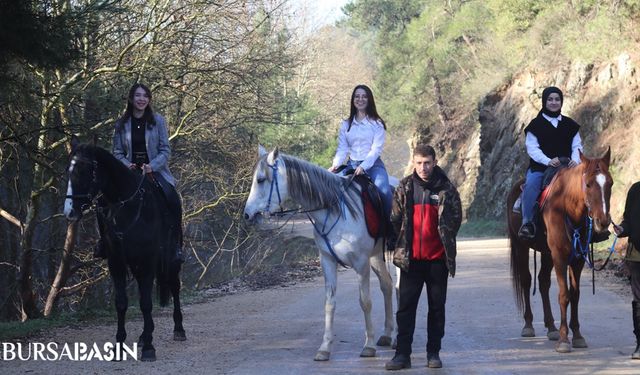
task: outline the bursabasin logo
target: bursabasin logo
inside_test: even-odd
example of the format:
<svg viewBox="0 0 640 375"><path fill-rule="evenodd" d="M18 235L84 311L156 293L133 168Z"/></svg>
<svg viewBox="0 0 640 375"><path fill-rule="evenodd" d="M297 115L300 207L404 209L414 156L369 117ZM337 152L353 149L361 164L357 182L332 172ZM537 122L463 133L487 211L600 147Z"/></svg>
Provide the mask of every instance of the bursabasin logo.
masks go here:
<svg viewBox="0 0 640 375"><path fill-rule="evenodd" d="M90 344L82 343L68 343L60 344L55 342L43 343L38 342L30 343L13 343L3 342L1 345L0 361L58 361L62 360L79 361L123 361L132 359L137 361L138 346L136 342L129 346L124 343L112 343L108 342L101 345L97 343Z"/></svg>

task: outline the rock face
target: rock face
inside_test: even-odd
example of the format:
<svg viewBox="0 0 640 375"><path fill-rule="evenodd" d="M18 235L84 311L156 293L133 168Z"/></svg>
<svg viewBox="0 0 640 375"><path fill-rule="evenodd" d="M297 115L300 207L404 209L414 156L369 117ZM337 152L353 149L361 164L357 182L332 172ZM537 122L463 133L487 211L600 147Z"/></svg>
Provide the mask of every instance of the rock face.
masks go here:
<svg viewBox="0 0 640 375"><path fill-rule="evenodd" d="M504 219L506 195L513 183L524 176L528 161L524 143L524 129L537 114L541 106L541 95L544 88L552 85L561 88L565 94L562 113L576 120L581 126L580 132L586 156L601 156L610 146L612 151L612 163L611 170L614 181L612 200L612 218L616 223L621 219L627 190L632 183L640 179L640 104L640 90L637 69L640 59L625 53L610 61L597 64L574 63L552 70L527 70L513 77L510 81L488 93L479 104L477 111L452 126L446 131L419 132L415 141L425 140L435 145L442 165L459 188L467 217L502 221Z"/></svg>

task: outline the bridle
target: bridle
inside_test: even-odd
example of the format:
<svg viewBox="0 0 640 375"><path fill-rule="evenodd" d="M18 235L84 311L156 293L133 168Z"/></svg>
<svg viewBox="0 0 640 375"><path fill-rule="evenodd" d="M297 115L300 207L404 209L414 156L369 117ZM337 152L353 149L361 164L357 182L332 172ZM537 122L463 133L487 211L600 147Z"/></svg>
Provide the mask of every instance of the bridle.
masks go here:
<svg viewBox="0 0 640 375"><path fill-rule="evenodd" d="M106 219L111 219L115 227L115 218L119 211L128 203L134 200L138 196L138 204L135 217L125 230L115 233L120 239L133 227L140 217L145 191L146 190L142 187L148 175L144 174L133 194L127 198L111 204L105 207L101 206L98 202L103 195L98 189L97 170L98 163L95 158L91 159L83 156L74 155L71 162L77 164L81 163L90 164L92 167L92 180L90 183L89 191L85 194L76 194L66 195L65 198L76 199L86 199L90 202L87 207L86 203L80 207L83 213L86 207L89 212L92 211ZM107 215L104 214L107 210Z"/></svg>

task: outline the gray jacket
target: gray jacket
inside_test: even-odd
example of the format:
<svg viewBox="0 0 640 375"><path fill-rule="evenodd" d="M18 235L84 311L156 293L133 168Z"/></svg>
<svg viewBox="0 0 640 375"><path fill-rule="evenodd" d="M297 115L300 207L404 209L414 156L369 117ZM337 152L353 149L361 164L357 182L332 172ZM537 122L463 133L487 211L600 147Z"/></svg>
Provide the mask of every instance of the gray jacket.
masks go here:
<svg viewBox="0 0 640 375"><path fill-rule="evenodd" d="M168 133L164 118L158 114L154 114L156 125L151 128L145 127L145 142L150 166L154 172L158 173L164 177L167 182L174 186L176 182L168 167L168 163L171 153L168 137ZM130 117L124 124L118 123L115 128L113 139L113 155L124 164L128 167L132 161L131 122Z"/></svg>

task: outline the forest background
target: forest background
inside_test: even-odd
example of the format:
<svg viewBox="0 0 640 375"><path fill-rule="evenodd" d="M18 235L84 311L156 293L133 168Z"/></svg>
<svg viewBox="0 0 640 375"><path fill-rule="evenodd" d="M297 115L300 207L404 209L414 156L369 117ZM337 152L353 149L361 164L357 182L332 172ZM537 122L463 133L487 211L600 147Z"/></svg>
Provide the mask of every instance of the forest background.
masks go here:
<svg viewBox="0 0 640 375"><path fill-rule="evenodd" d="M72 134L110 150L114 123L124 110L128 88L135 82L144 82L153 89L153 108L168 120L172 152L171 166L183 199L187 257L183 274L184 290L197 290L301 256L295 249L283 249L281 237L245 226L240 216L249 188L258 142L327 167L334 152L339 121L348 115L350 94L355 84L364 83L373 88L379 110L389 127L383 159L394 177L405 175L411 146L420 141L435 145L440 163L458 186L463 198L467 234L504 234L505 191L522 175L527 164L522 130L539 109L542 88L555 84L565 91L564 113L579 121L587 155L599 155L612 146L614 186L613 203L614 220L620 220L626 190L638 177L640 154L637 113L640 91L637 77L640 0L571 0L551 2L524 0L356 0L345 3L343 17L333 25L318 25L308 7L284 1L204 0L74 0L22 1L0 0L0 286L0 321L25 321L94 309L113 299L106 264L91 257L96 228L92 216L71 224L61 214L66 186L66 168Z"/></svg>

